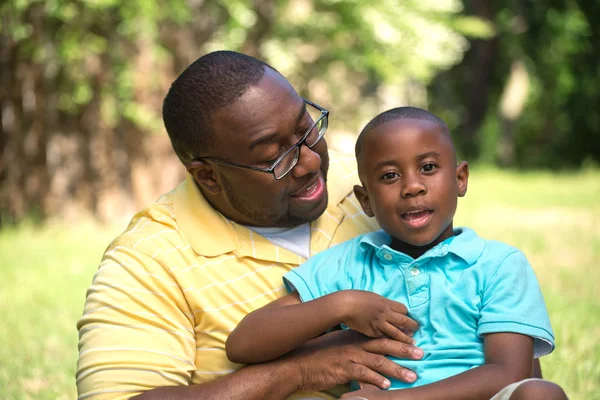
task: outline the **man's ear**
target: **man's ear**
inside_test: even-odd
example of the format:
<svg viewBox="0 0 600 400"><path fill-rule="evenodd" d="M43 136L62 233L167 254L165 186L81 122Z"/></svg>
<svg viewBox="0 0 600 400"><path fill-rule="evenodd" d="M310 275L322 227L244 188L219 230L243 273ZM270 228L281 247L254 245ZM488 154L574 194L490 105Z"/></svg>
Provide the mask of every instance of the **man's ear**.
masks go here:
<svg viewBox="0 0 600 400"><path fill-rule="evenodd" d="M186 167L188 171L193 177L197 184L208 193L212 195L216 195L220 193L222 189L218 181L216 176L215 171L212 166L204 161L198 160L194 160L189 163Z"/></svg>
<svg viewBox="0 0 600 400"><path fill-rule="evenodd" d="M458 187L458 197L463 197L466 195L468 184L469 170L467 161L462 161L457 167L456 171L456 175Z"/></svg>
<svg viewBox="0 0 600 400"><path fill-rule="evenodd" d="M370 217L374 216L370 202L369 196L367 190L363 187L359 185L355 185L353 189L354 193L362 208L365 214Z"/></svg>

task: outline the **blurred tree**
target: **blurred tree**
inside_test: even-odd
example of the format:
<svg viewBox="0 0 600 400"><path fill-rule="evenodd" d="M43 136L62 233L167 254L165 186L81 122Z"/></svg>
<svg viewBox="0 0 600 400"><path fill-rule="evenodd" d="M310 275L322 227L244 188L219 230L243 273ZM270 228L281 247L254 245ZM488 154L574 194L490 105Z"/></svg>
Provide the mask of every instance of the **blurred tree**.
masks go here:
<svg viewBox="0 0 600 400"><path fill-rule="evenodd" d="M465 36L490 35L489 27L476 18L461 15L462 6L459 0L413 0L401 2L390 0L250 0L189 0L157 1L133 0L126 2L111 0L8 0L0 3L0 105L1 109L0 222L15 221L33 213L43 218L75 209L87 209L104 220L121 213L128 214L155 195L173 186L183 173L164 135L147 135L163 131L160 117L161 101L172 79L202 53L221 48L239 50L267 60L290 79L302 93L333 109L332 126L356 133L367 119L387 106L410 103L424 106L428 100L425 88L438 71L458 62L469 45Z"/></svg>
<svg viewBox="0 0 600 400"><path fill-rule="evenodd" d="M509 166L534 167L578 167L587 162L598 163L600 159L600 116L594 110L600 109L600 28L595 17L600 16L600 3L596 1L548 0L535 2L525 0L483 1L465 0L467 12L493 22L497 34L493 39L474 42L463 63L439 75L431 86L431 108L447 118L456 134L461 152L469 159Z"/></svg>

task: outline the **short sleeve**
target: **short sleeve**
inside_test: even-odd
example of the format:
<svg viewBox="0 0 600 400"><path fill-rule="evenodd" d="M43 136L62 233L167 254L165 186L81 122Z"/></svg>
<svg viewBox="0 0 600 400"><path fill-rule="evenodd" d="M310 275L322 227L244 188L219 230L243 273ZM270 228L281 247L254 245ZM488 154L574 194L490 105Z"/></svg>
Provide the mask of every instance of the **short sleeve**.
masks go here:
<svg viewBox="0 0 600 400"><path fill-rule="evenodd" d="M180 289L163 266L145 253L134 250L128 246L116 246L106 252L88 292L83 315L78 323L79 335L79 356L76 375L79 398L94 399L126 399L150 389L165 386L188 386L195 368L194 361L196 346L193 327L193 316Z"/></svg>
<svg viewBox="0 0 600 400"><path fill-rule="evenodd" d="M479 335L501 332L511 332L530 336L534 338L534 354L536 358L550 353L554 348L554 337L545 303L535 274L524 254L518 250L507 256L497 269L484 289L482 297L482 307L478 330Z"/></svg>
<svg viewBox="0 0 600 400"><path fill-rule="evenodd" d="M309 301L340 290L351 289L351 279L348 273L347 265L350 263L354 252L356 240L352 240L340 244L324 251L312 257L307 261L298 267L285 274L283 279L286 287L289 292L298 291L300 298L304 302Z"/></svg>

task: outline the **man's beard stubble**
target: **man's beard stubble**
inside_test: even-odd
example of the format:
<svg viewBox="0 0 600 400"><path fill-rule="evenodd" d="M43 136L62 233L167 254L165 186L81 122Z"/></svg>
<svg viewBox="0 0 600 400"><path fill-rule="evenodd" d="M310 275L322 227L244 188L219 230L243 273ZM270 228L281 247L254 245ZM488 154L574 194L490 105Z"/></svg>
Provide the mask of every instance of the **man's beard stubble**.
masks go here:
<svg viewBox="0 0 600 400"><path fill-rule="evenodd" d="M289 210L284 214L268 214L260 212L250 207L241 199L236 196L232 186L226 179L223 179L222 183L231 206L239 213L246 216L253 221L254 221L253 226L265 227L295 227L303 224L312 222L322 215L321 213L313 219L306 217L295 216L289 214ZM327 184L327 171L322 171L325 184ZM326 207L322 210L324 211Z"/></svg>

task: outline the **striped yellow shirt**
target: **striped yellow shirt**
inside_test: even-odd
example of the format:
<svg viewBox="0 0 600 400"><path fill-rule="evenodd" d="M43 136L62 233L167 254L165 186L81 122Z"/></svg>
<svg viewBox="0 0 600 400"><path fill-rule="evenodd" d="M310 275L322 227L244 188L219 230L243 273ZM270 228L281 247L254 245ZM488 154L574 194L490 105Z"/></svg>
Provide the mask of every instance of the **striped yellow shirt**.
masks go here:
<svg viewBox="0 0 600 400"><path fill-rule="evenodd" d="M79 399L124 399L156 387L205 383L242 367L229 361L225 353L225 343L228 335L245 315L285 294L282 275L303 262L303 258L269 241L251 230L227 219L213 209L203 197L190 176L176 188L163 196L153 205L135 216L126 230L109 245L88 291L83 315L79 322L79 357L76 376ZM328 180L329 204L324 214L311 224L310 253L314 254L357 235L377 228L375 221L365 216L352 192L352 186L358 182L354 159L337 156L332 158Z"/></svg>

